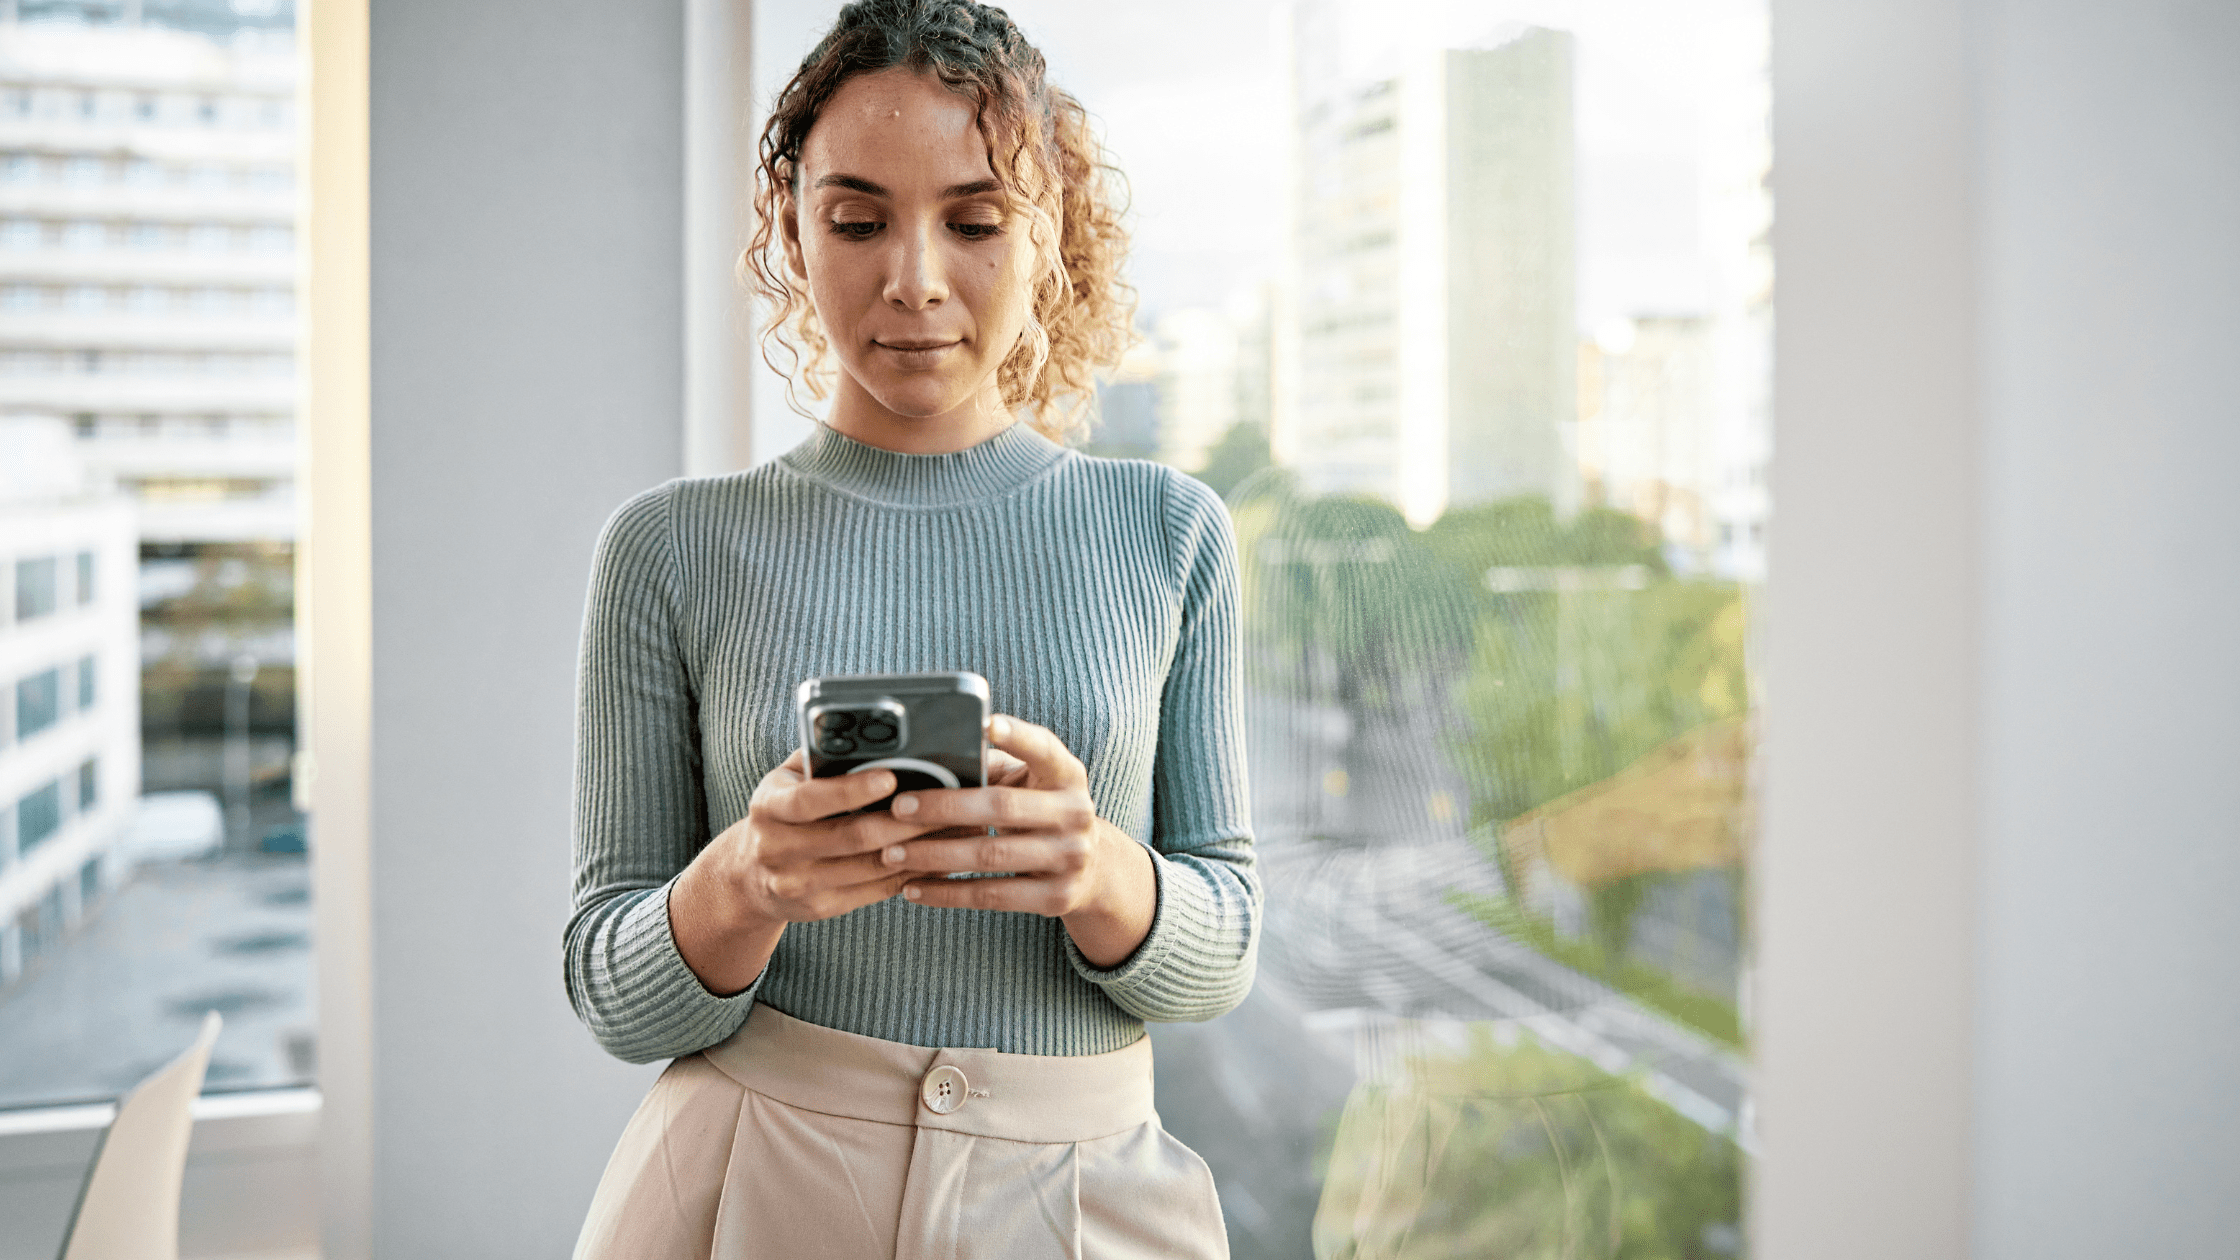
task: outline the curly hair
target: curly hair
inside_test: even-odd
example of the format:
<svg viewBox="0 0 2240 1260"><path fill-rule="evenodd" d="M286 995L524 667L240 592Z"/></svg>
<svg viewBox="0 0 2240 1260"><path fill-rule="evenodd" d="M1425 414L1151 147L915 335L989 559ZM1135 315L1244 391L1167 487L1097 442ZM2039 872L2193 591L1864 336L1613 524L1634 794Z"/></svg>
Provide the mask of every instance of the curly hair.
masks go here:
<svg viewBox="0 0 2240 1260"><path fill-rule="evenodd" d="M760 139L754 191L755 229L741 260L742 277L772 311L761 332L764 357L773 368L820 400L828 396L835 378L828 345L801 277L791 272L780 249L779 224L797 203L801 149L823 108L849 78L898 66L931 75L972 102L993 170L1025 224L1037 261L1026 331L997 372L1004 405L1028 410L1033 426L1060 442L1084 429L1093 402L1096 369L1115 364L1133 342L1134 290L1119 277L1127 246L1124 179L1108 160L1078 99L1046 82L1044 59L1002 9L965 0L858 0L847 7L777 96Z"/></svg>

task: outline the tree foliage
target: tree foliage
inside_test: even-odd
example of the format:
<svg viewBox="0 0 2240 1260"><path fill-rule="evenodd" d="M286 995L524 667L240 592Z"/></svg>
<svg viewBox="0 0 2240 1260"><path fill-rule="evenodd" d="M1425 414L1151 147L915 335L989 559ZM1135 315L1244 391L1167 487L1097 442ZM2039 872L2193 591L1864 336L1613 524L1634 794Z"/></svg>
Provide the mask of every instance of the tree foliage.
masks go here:
<svg viewBox="0 0 2240 1260"><path fill-rule="evenodd" d="M1225 498L1248 478L1271 465L1270 445L1266 432L1261 426L1247 421L1239 421L1231 426L1208 453L1205 465L1192 474Z"/></svg>
<svg viewBox="0 0 2240 1260"><path fill-rule="evenodd" d="M1525 1037L1504 1045L1487 1025L1476 1025L1460 1050L1415 1055L1391 1083L1359 1085L1348 1102L1335 1136L1312 1236L1317 1260L1413 1260L1432 1257L1487 1256L1518 1260L1703 1260L1739 1251L1741 1158L1732 1139L1706 1132L1627 1080Z"/></svg>
<svg viewBox="0 0 2240 1260"><path fill-rule="evenodd" d="M1427 688L1440 688L1469 655L1473 609L1470 592L1393 507L1374 499L1303 494L1288 472L1270 469L1254 476L1233 495L1233 508L1244 558L1244 605L1247 647L1254 684L1296 699L1337 704L1349 710L1396 710L1420 699Z"/></svg>

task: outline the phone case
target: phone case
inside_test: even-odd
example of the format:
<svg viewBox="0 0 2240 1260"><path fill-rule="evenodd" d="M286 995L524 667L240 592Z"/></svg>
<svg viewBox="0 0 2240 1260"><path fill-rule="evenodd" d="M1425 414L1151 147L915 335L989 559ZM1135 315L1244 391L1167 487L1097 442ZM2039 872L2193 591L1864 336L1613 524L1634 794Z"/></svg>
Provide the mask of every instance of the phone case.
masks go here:
<svg viewBox="0 0 2240 1260"><path fill-rule="evenodd" d="M801 683L797 695L800 733L811 777L828 777L877 769L894 771L899 791L984 786L984 728L990 706L988 682L974 672L814 677ZM889 809L892 794L863 808L867 811Z"/></svg>

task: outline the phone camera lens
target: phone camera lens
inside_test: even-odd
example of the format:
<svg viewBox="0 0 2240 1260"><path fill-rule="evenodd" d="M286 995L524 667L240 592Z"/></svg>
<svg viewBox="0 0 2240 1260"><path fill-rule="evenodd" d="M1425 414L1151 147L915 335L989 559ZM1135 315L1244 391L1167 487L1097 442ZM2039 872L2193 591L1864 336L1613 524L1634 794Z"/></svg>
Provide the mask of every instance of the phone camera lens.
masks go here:
<svg viewBox="0 0 2240 1260"><path fill-rule="evenodd" d="M822 733L844 732L854 724L854 715L844 711L827 711L818 716L815 723L817 730Z"/></svg>
<svg viewBox="0 0 2240 1260"><path fill-rule="evenodd" d="M822 735L818 742L819 750L829 755L843 755L853 752L856 746L854 741L846 734L834 731Z"/></svg>
<svg viewBox="0 0 2240 1260"><path fill-rule="evenodd" d="M883 721L872 719L864 723L855 734L866 744L881 744L892 740L897 732L893 726Z"/></svg>

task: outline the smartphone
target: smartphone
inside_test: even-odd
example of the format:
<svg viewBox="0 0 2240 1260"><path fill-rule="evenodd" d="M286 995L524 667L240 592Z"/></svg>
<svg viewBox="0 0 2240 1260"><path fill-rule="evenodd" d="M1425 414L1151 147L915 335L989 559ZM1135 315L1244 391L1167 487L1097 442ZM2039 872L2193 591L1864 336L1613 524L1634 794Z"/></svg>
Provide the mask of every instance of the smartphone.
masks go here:
<svg viewBox="0 0 2240 1260"><path fill-rule="evenodd" d="M984 730L989 710L989 683L977 673L963 672L817 677L801 682L797 694L801 739L811 777L828 777L884 769L894 772L898 791L984 786ZM858 812L889 810L892 793Z"/></svg>

